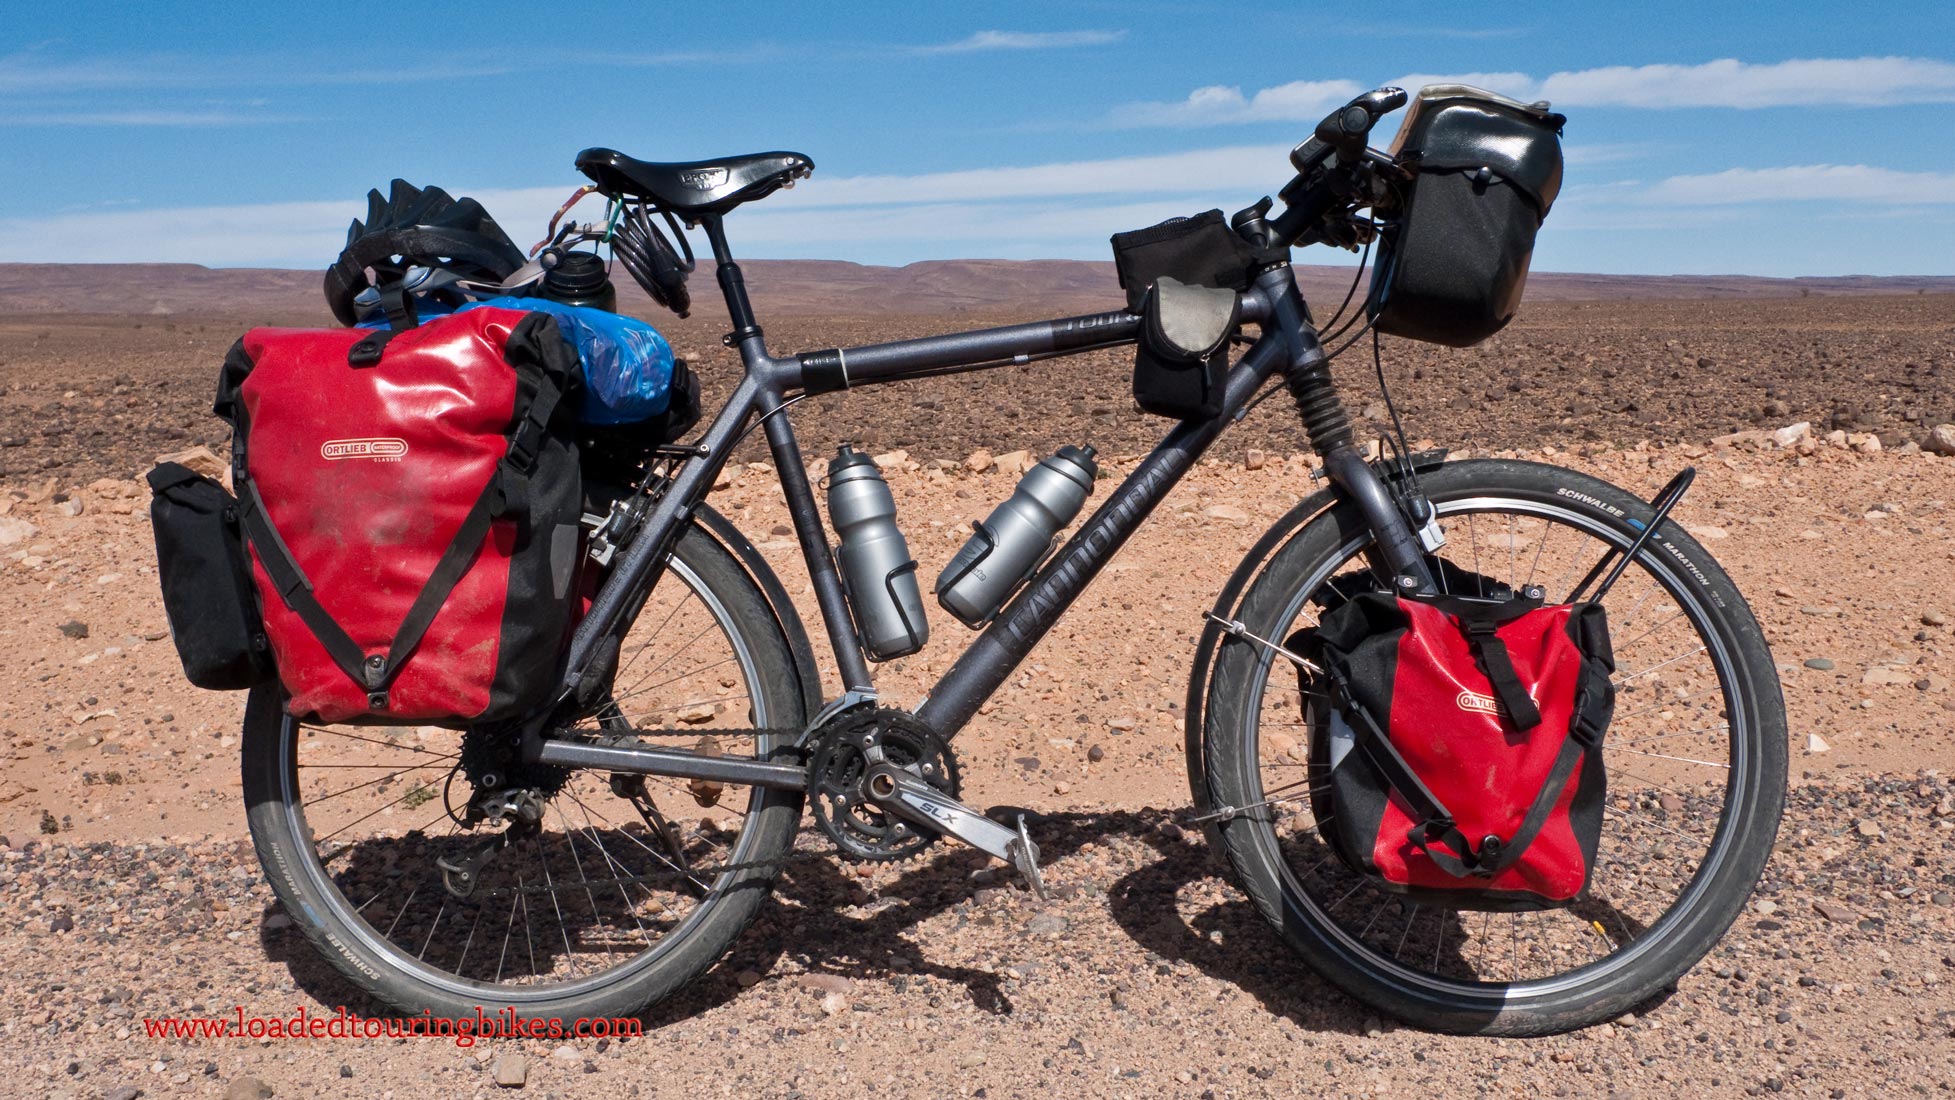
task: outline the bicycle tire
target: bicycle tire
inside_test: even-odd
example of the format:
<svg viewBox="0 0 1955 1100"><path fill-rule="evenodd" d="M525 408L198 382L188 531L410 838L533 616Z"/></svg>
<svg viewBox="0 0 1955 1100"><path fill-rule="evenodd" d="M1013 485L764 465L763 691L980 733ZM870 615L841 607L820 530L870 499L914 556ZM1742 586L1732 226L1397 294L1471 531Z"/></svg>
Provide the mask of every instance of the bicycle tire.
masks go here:
<svg viewBox="0 0 1955 1100"><path fill-rule="evenodd" d="M284 713L276 687L253 690L247 705L242 750L242 768L249 826L260 863L285 912L319 954L356 988L404 1013L458 1019L508 1008L527 1021L632 1016L672 994L715 965L756 917L794 843L802 802L800 792L754 789L738 847L740 869L719 874L695 913L672 933L602 981L589 981L560 992L475 982L457 975L429 975L375 941L354 907L322 869L316 851L301 836L304 815L292 812L298 725ZM756 727L798 728L806 722L804 694L791 645L760 587L724 547L693 525L676 542L663 586L682 583L703 587L725 610L725 626L752 655Z"/></svg>
<svg viewBox="0 0 1955 1100"><path fill-rule="evenodd" d="M1703 621L1693 627L1711 630L1728 659L1727 708L1735 695L1741 722L1727 720L1733 760L1726 801L1708 852L1686 886L1683 899L1647 927L1634 956L1608 968L1597 962L1551 981L1501 983L1416 981L1353 937L1299 889L1294 871L1285 872L1271 812L1247 811L1219 822L1213 830L1238 881L1260 912L1319 974L1357 1000L1422 1028L1448 1032L1522 1036L1570 1030L1614 1017L1661 993L1713 948L1740 913L1771 852L1785 798L1786 722L1776 669L1764 636L1738 590L1700 545L1671 521L1636 559L1655 584L1675 584L1694 596ZM1467 501L1509 501L1517 507L1564 510L1626 545L1652 513L1648 504L1620 488L1566 469L1533 463L1481 460L1447 464L1422 476L1423 488L1441 512ZM1258 766L1260 730L1256 702L1269 667L1268 652L1240 639L1226 639L1219 649L1206 695L1203 747L1204 779L1212 806L1250 806L1263 796ZM1327 560L1370 538L1355 510L1342 504L1316 517L1275 553L1246 594L1236 616L1252 634L1281 639L1288 628L1281 616L1308 596L1297 589L1327 575Z"/></svg>

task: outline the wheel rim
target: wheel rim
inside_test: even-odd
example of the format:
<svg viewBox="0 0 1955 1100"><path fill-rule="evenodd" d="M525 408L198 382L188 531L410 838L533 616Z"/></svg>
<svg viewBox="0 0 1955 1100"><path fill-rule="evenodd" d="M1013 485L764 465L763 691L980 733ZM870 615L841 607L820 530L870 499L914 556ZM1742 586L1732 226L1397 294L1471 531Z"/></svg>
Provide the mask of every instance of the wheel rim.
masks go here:
<svg viewBox="0 0 1955 1100"><path fill-rule="evenodd" d="M1703 911L1701 903L1730 853L1733 823L1744 816L1752 763L1740 669L1704 602L1647 547L1608 599L1612 633L1618 640L1618 715L1603 749L1610 782L1590 898L1571 907L1522 915L1441 910L1371 887L1339 864L1319 838L1308 863L1294 858L1308 848L1280 840L1282 804L1271 806L1267 826L1255 831L1257 843L1283 880L1285 895L1328 946L1408 995L1497 1004L1522 998L1554 997L1579 986L1588 992L1622 979ZM1564 599L1577 572L1559 579L1533 578L1524 550L1543 560L1558 532L1564 546L1585 537L1595 554L1567 556L1585 566L1607 545L1624 549L1632 537L1567 507L1518 497L1483 494L1433 502L1447 524L1449 546L1440 556L1500 580L1504 574L1548 584L1549 603ZM1696 845L1696 852L1662 852L1663 862L1690 864L1688 877L1659 913L1626 912L1612 904L1608 875L1621 873L1629 852L1622 848L1622 835L1635 831ZM1303 774L1304 794L1313 785L1306 768L1269 766L1296 763L1280 736L1268 737L1270 715L1285 708L1299 719L1297 690L1266 692L1273 659L1266 651L1256 657L1247 713L1256 717L1255 752L1247 761L1253 803L1285 795L1283 771ZM1666 768L1723 773L1713 828L1694 836L1673 827L1673 815L1703 821L1706 805L1669 775L1626 790L1618 779L1642 770L1620 764L1623 755L1662 761ZM1686 732L1701 742L1716 732L1694 722L1683 731L1647 729L1649 723L1701 712L1708 703L1723 726L1722 759L1696 753L1650 752ZM1299 625L1309 596L1371 543L1368 535L1348 540L1304 583L1280 612L1278 639ZM1674 623L1683 623L1701 648L1680 658L1638 659L1637 648ZM1715 681L1716 697L1685 707L1701 689L1672 687L1692 662ZM1660 592L1675 604L1648 630L1649 609ZM1566 969L1546 969L1535 957L1572 959ZM1504 516L1504 529L1485 531L1482 516ZM1531 975L1518 958L1524 946L1538 970ZM1508 958L1503 977L1497 965L1496 944ZM1588 939L1586 959L1568 949ZM1524 524L1532 522L1540 536L1530 539ZM1305 886L1314 876L1322 878L1316 891ZM1557 934L1546 923L1566 922Z"/></svg>
<svg viewBox="0 0 1955 1100"><path fill-rule="evenodd" d="M665 825L672 825L682 804L699 817L692 827L658 833L659 818L642 821L599 773L578 770L545 806L539 836L494 856L470 900L447 896L432 861L475 838L447 816L441 786L458 762L460 733L385 727L317 727L280 715L278 770L286 826L302 858L299 870L347 932L396 968L448 994L513 1003L575 996L630 980L679 947L744 877L741 871L684 875L690 868L744 863L753 858L759 830L748 826L767 803L768 792L728 787L713 807L700 807L680 782L648 777L647 790ZM623 644L612 703L576 723L590 729L711 715L716 729L744 703L750 730L773 724L754 653L725 604L684 559L675 555L666 566L675 581L657 586L637 622ZM331 760L301 761L302 745L339 741ZM762 755L774 746L752 737L743 746L721 745L728 753ZM381 756L389 747L426 760L404 768ZM454 773L455 807L467 801L468 781ZM316 779L308 771L391 779ZM720 653L701 654L716 633ZM741 825L729 842L725 836L728 821Z"/></svg>

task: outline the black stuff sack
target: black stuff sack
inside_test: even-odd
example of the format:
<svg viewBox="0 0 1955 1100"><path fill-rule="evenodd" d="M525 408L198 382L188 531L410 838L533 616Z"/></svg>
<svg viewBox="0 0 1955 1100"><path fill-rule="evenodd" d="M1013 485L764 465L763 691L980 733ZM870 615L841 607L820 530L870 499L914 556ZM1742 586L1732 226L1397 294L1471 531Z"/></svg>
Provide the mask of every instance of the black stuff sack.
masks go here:
<svg viewBox="0 0 1955 1100"><path fill-rule="evenodd" d="M151 515L166 617L185 675L194 686L212 690L244 690L272 680L275 671L250 570L237 501L218 482L177 463L163 463L147 474L152 493Z"/></svg>
<svg viewBox="0 0 1955 1100"><path fill-rule="evenodd" d="M1287 249L1256 249L1229 227L1218 208L1194 216L1174 218L1142 229L1112 235L1111 244L1120 286L1125 289L1130 312L1141 313L1151 287L1164 275L1188 285L1246 291L1262 268L1287 259Z"/></svg>

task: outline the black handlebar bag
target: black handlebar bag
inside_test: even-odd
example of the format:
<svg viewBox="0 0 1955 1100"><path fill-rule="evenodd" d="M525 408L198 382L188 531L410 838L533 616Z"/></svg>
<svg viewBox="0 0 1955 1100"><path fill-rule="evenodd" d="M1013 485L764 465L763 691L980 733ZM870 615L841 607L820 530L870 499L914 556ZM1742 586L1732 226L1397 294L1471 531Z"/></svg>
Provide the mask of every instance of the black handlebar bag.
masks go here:
<svg viewBox="0 0 1955 1100"><path fill-rule="evenodd" d="M1559 136L1565 117L1547 110L1547 104L1526 104L1464 85L1436 85L1422 89L1406 115L1391 150L1396 162L1413 176L1377 208L1383 224L1366 306L1375 328L1385 334L1456 347L1478 344L1502 329L1518 311L1537 232L1557 196L1563 175Z"/></svg>
<svg viewBox="0 0 1955 1100"><path fill-rule="evenodd" d="M1346 865L1390 890L1445 908L1520 911L1564 906L1585 891L1599 844L1606 780L1601 747L1614 706L1613 661L1604 609L1595 603L1542 606L1539 599L1406 598L1375 591L1354 595L1290 638L1288 644L1323 667L1322 674L1301 673L1311 731L1310 766L1313 807L1327 842Z"/></svg>

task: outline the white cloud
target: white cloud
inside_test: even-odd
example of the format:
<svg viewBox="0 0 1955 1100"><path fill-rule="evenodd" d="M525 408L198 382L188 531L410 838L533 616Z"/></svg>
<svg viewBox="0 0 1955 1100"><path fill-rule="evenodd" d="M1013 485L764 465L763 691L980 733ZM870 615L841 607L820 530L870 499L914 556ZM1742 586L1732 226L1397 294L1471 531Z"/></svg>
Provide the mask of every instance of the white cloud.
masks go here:
<svg viewBox="0 0 1955 1100"><path fill-rule="evenodd" d="M1225 196L1274 190L1288 177L1287 147L1250 145L1202 149L1170 154L1114 158L900 176L893 175L822 178L819 173L779 205L800 207L996 200L1030 197L1163 193L1214 193L1221 202Z"/></svg>
<svg viewBox="0 0 1955 1100"><path fill-rule="evenodd" d="M1165 154L926 174L815 178L782 195L742 209L729 220L729 234L739 254L838 258L976 255L1019 257L1097 255L1106 235L1214 206L1229 210L1273 189L1289 174L1282 147L1246 144ZM220 266L322 267L340 248L347 222L365 211L361 196L341 200L157 209L88 209L32 218L0 218L0 262L184 262ZM1813 165L1676 176L1650 184L1629 180L1572 188L1563 194L1554 222L1564 228L1654 228L1746 214L1740 204L1813 200L1870 208L1955 203L1955 173L1901 171L1861 165ZM574 182L528 188L455 188L482 201L523 248L533 243ZM601 209L589 199L576 215L594 219Z"/></svg>
<svg viewBox="0 0 1955 1100"><path fill-rule="evenodd" d="M1087 30L1048 32L1022 32L983 30L957 42L917 47L917 52L932 54L962 53L998 50L1030 50L1105 45L1120 41L1125 35L1125 30Z"/></svg>
<svg viewBox="0 0 1955 1100"><path fill-rule="evenodd" d="M513 72L506 56L484 53L466 57L437 58L395 68L357 68L302 56L258 57L200 57L176 54L154 54L117 58L51 59L31 50L0 56L0 93L42 96L52 94L125 89L163 89L244 85L251 86L331 85L472 80Z"/></svg>
<svg viewBox="0 0 1955 1100"><path fill-rule="evenodd" d="M848 255L851 241L911 242L923 250L935 241L1016 242L1017 254L1055 254L1024 251L1042 241L1078 242L1213 206L1232 208L1277 188L1290 173L1282 146L1231 146L1155 156L1114 158L907 176L818 177L733 215L727 229L736 249L751 254L756 247L772 253ZM364 214L364 199L353 195L343 201L74 212L34 218L0 218L0 262L187 262L218 266L322 266L338 253L348 221ZM450 188L480 200L523 248L532 244L575 183L516 189ZM602 209L593 198L574 212L578 218L596 218Z"/></svg>
<svg viewBox="0 0 1955 1100"><path fill-rule="evenodd" d="M317 260L306 265L324 267L343 245L346 223L364 213L364 200L338 202L301 202L148 210L95 211L30 218L0 218L0 260L16 262L183 262L219 266L252 266Z"/></svg>
<svg viewBox="0 0 1955 1100"><path fill-rule="evenodd" d="M139 110L121 110L0 113L0 126L112 126L135 127L203 127L253 125L295 121L295 116L262 114L229 110Z"/></svg>
<svg viewBox="0 0 1955 1100"><path fill-rule="evenodd" d="M1781 106L1867 106L1955 102L1955 63L1926 58L1869 57L1856 59L1798 59L1760 65L1726 58L1696 65L1617 66L1555 73L1542 79L1521 72L1476 72L1445 74L1411 74L1389 82L1411 90L1434 83L1466 83L1525 100L1547 99L1562 107L1688 108L1693 107L1757 108ZM1181 101L1132 103L1115 109L1110 119L1119 126L1191 126L1275 120L1312 121L1366 88L1347 80L1295 82L1266 88L1246 97L1240 88L1220 86L1198 88Z"/></svg>
<svg viewBox="0 0 1955 1100"><path fill-rule="evenodd" d="M1180 102L1134 102L1115 109L1112 120L1119 126L1182 126L1315 118L1367 90L1349 79L1324 81L1299 81L1267 88L1246 97L1238 86L1208 86L1196 89Z"/></svg>
<svg viewBox="0 0 1955 1100"><path fill-rule="evenodd" d="M1819 201L1874 204L1955 204L1955 172L1902 171L1864 165L1812 165L1765 168L1734 168L1715 173L1673 176L1655 184L1637 198L1648 203L1700 206L1782 201Z"/></svg>
<svg viewBox="0 0 1955 1100"><path fill-rule="evenodd" d="M1904 56L1854 59L1799 59L1770 64L1750 64L1727 58L1698 65L1620 66L1554 74L1541 83L1538 96L1569 106L1622 106L1643 108L1817 106L1839 105L1866 106L1955 101L1955 63Z"/></svg>

